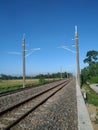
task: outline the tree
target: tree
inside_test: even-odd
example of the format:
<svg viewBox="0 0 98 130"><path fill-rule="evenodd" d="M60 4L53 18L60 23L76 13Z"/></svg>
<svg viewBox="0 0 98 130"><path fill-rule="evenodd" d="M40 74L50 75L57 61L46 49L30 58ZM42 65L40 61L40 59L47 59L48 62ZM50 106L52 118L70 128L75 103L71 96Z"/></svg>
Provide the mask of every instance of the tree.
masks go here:
<svg viewBox="0 0 98 130"><path fill-rule="evenodd" d="M87 81L91 80L93 76L93 78L96 77L94 78L98 77L98 51L92 50L90 51L88 51L86 55L86 58L84 59L84 63L88 63L88 66L81 70L81 80L82 84L86 82Z"/></svg>
<svg viewBox="0 0 98 130"><path fill-rule="evenodd" d="M84 59L84 63L88 63L90 65L92 63L94 63L98 61L98 51L92 50L90 51L88 51L86 55L87 58Z"/></svg>
<svg viewBox="0 0 98 130"><path fill-rule="evenodd" d="M85 67L85 68L81 70L81 85L84 85L82 84L86 83L87 80L90 79L89 67Z"/></svg>

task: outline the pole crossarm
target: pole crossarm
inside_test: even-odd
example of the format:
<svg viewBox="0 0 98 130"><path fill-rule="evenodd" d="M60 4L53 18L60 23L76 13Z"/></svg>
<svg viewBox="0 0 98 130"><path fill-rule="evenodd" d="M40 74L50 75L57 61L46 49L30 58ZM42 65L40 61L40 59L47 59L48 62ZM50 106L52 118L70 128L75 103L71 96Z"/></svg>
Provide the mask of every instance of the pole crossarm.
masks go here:
<svg viewBox="0 0 98 130"><path fill-rule="evenodd" d="M67 48L71 46L74 47L76 45L74 44L66 44L68 45L63 45L58 47L58 48L62 48L69 51L73 53L77 53L76 52L72 50L69 48Z"/></svg>
<svg viewBox="0 0 98 130"><path fill-rule="evenodd" d="M39 51L41 49L39 48L32 48L34 49L26 50L26 51L30 52L24 56L27 57L31 55L34 51Z"/></svg>

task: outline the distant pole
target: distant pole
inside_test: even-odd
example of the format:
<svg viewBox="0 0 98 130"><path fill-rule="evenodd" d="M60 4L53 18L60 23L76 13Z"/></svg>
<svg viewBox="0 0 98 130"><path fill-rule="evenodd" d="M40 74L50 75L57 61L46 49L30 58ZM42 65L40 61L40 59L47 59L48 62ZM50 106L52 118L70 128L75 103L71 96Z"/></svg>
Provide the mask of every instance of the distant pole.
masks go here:
<svg viewBox="0 0 98 130"><path fill-rule="evenodd" d="M68 77L68 71L67 73L67 79Z"/></svg>
<svg viewBox="0 0 98 130"><path fill-rule="evenodd" d="M76 70L76 80L78 85L80 86L80 70L79 57L79 53L78 40L78 35L77 26L75 26L75 34L76 48L76 67L77 65Z"/></svg>
<svg viewBox="0 0 98 130"><path fill-rule="evenodd" d="M23 68L23 89L25 86L25 37L23 35L22 44L22 56Z"/></svg>
<svg viewBox="0 0 98 130"><path fill-rule="evenodd" d="M60 68L61 76L61 80L62 78L62 65Z"/></svg>

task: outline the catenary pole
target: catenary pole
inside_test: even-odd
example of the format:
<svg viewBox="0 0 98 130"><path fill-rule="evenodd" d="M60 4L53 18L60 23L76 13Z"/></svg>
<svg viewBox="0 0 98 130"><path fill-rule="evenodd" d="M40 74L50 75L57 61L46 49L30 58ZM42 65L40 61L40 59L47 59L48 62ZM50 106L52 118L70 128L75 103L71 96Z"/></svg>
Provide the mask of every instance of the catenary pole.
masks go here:
<svg viewBox="0 0 98 130"><path fill-rule="evenodd" d="M76 48L76 80L78 85L80 86L80 70L79 57L79 52L78 39L78 33L77 26L75 26L75 34Z"/></svg>
<svg viewBox="0 0 98 130"><path fill-rule="evenodd" d="M23 35L22 42L22 59L23 71L23 89L25 86L25 37Z"/></svg>
<svg viewBox="0 0 98 130"><path fill-rule="evenodd" d="M61 80L62 78L62 65L60 68Z"/></svg>

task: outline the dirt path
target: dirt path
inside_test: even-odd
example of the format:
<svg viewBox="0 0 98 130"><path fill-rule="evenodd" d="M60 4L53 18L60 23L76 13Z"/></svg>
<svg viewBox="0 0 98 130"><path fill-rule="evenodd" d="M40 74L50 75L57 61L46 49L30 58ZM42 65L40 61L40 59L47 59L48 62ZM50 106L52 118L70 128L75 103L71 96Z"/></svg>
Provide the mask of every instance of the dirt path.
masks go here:
<svg viewBox="0 0 98 130"><path fill-rule="evenodd" d="M93 125L94 130L98 130L98 122L96 124L96 117L98 121L98 108L98 107L96 107L90 104L88 104L87 107L90 117L91 120Z"/></svg>

